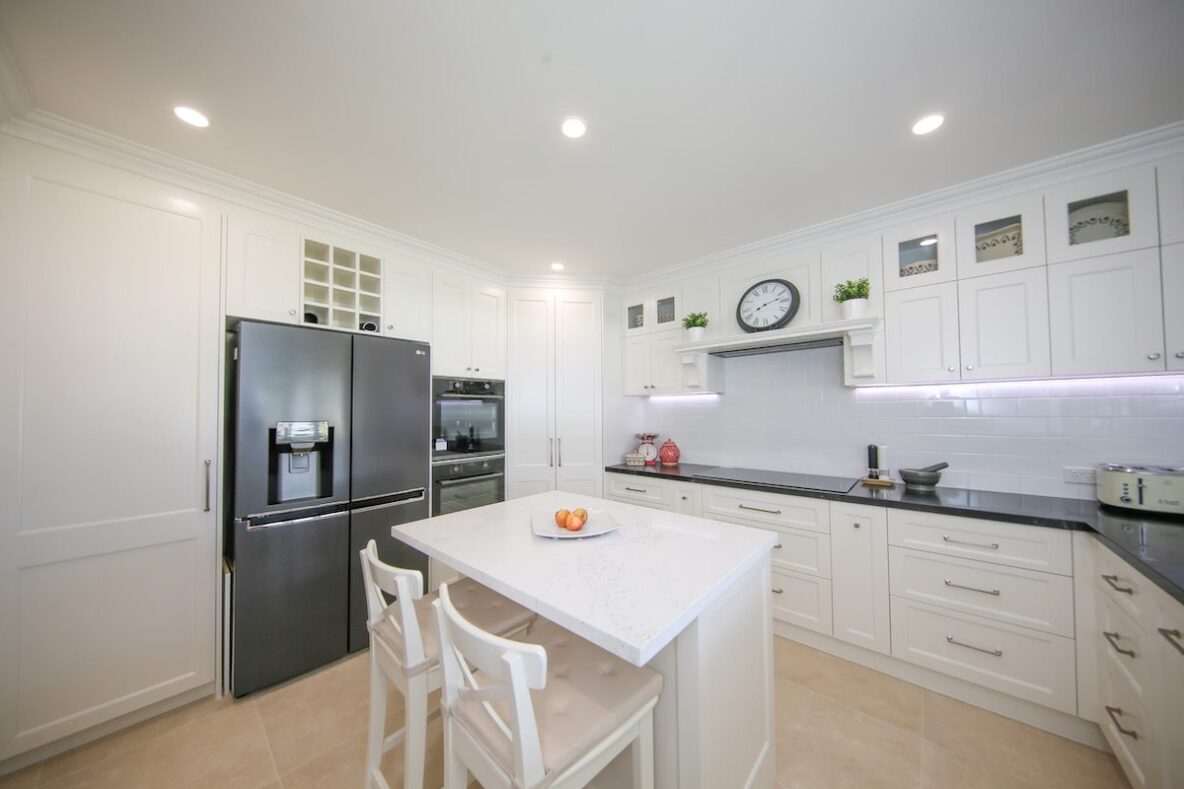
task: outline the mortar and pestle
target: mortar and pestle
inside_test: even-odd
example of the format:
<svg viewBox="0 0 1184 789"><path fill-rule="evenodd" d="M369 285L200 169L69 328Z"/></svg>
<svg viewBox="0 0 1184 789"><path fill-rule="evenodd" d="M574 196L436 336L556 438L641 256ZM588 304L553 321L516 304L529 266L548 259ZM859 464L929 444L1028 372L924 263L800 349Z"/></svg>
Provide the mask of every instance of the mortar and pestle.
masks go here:
<svg viewBox="0 0 1184 789"><path fill-rule="evenodd" d="M949 464L942 462L918 469L911 469L903 468L899 469L899 473L907 488L915 490L926 491L933 491L941 478L941 470L947 468Z"/></svg>

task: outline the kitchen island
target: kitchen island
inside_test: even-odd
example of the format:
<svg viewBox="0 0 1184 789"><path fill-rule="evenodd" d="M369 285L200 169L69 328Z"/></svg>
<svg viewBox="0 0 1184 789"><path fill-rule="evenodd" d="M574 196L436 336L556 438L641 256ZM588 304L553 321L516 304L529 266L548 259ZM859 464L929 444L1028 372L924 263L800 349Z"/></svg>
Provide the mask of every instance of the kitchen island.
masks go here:
<svg viewBox="0 0 1184 789"><path fill-rule="evenodd" d="M664 676L664 686L655 711L655 785L664 789L704 787L770 787L774 786L772 621L769 598L770 553L777 540L769 531L554 491L393 527L392 535L634 665L651 667ZM589 527L596 525L598 512L608 512L620 525L618 532L577 540L552 540L533 534L530 514L580 506L592 511ZM593 785L627 787L628 750Z"/></svg>

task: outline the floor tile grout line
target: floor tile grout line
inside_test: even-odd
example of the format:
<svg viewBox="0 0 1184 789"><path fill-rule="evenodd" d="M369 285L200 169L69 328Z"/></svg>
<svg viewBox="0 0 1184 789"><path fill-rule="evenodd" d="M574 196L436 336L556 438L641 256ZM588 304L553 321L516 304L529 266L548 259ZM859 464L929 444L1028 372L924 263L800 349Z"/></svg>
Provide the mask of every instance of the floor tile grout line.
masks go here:
<svg viewBox="0 0 1184 789"><path fill-rule="evenodd" d="M271 764L275 775L275 779L281 789L283 789L284 784L283 779L279 772L277 763L272 748L271 739L268 733L266 724L263 719L263 717L256 700L253 699L248 702L252 707L258 720Z"/></svg>

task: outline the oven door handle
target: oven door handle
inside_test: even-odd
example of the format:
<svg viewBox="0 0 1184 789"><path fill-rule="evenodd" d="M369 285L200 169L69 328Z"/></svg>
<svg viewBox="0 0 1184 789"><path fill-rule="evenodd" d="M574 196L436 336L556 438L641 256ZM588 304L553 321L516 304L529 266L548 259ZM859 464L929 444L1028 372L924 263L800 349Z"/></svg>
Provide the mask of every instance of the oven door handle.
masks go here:
<svg viewBox="0 0 1184 789"><path fill-rule="evenodd" d="M494 473L484 474L475 476L453 479L440 480L435 483L444 487L503 477L505 472L496 472Z"/></svg>
<svg viewBox="0 0 1184 789"><path fill-rule="evenodd" d="M436 395L437 398L444 399L456 399L479 400L485 399L490 400L504 400L504 395L492 394L469 394L445 392Z"/></svg>

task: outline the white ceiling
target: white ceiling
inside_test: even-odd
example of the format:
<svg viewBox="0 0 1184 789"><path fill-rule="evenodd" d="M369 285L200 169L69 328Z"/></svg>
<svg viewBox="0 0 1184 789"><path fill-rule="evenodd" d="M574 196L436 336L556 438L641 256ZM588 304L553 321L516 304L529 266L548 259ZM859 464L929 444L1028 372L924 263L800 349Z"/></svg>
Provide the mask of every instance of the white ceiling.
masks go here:
<svg viewBox="0 0 1184 789"><path fill-rule="evenodd" d="M1184 117L1184 3L1174 0L1088 0L980 2L893 0L725 2L520 0L516 2L356 0L0 0L0 27L37 107L511 269L543 273L552 259L565 260L572 274L634 275ZM205 110L213 125L200 132L177 123L170 109L181 102ZM914 119L932 110L947 113L947 125L926 139L908 131ZM579 142L561 137L557 126L568 113L586 117L590 132Z"/></svg>

